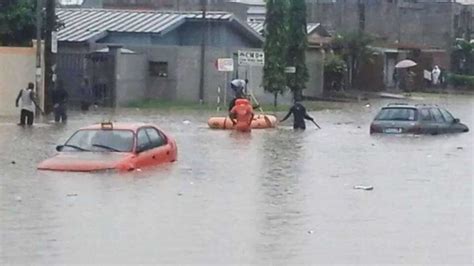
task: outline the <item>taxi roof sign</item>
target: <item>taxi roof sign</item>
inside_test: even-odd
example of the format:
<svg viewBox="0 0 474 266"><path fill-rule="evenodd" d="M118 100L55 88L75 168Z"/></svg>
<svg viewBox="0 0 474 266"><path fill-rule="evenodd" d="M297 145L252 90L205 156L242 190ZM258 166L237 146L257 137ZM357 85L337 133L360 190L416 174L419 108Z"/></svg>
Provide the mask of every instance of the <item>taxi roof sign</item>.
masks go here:
<svg viewBox="0 0 474 266"><path fill-rule="evenodd" d="M113 123L111 122L102 122L101 124L101 128L104 129L113 129Z"/></svg>

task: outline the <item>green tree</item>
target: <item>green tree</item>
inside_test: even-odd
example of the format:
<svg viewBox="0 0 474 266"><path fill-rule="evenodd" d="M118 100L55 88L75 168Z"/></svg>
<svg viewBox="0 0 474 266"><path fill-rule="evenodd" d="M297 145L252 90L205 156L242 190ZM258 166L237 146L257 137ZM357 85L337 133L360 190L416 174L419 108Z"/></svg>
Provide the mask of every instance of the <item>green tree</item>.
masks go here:
<svg viewBox="0 0 474 266"><path fill-rule="evenodd" d="M341 90L343 89L343 85L344 75L346 74L347 68L345 61L338 55L330 54L325 57L324 64L324 76L325 88L332 91Z"/></svg>
<svg viewBox="0 0 474 266"><path fill-rule="evenodd" d="M347 64L347 68L349 76L349 87L352 88L356 79L360 72L360 66L365 63L370 62L373 52L371 48L370 50L370 45L374 42L374 38L370 35L361 31L345 33L344 34L338 35L333 39L332 46L335 53L341 56Z"/></svg>
<svg viewBox="0 0 474 266"><path fill-rule="evenodd" d="M286 89L286 78L285 74L286 60L286 56L288 49L288 25L287 20L288 0L267 0L266 5L267 13L266 11L265 30L265 41L264 45L265 59L263 83L265 90L274 94L274 104L276 107L278 94L282 94Z"/></svg>
<svg viewBox="0 0 474 266"><path fill-rule="evenodd" d="M28 45L35 36L35 24L36 0L0 0L0 45L8 46L19 45Z"/></svg>
<svg viewBox="0 0 474 266"><path fill-rule="evenodd" d="M309 78L308 70L306 66L306 50L308 46L307 33L306 8L306 4L305 0L291 0L289 8L288 37L288 43L287 66L294 66L296 69L296 73L288 75L287 80L287 86L291 89L295 96L302 94L302 90L306 88L306 83Z"/></svg>
<svg viewBox="0 0 474 266"><path fill-rule="evenodd" d="M470 75L474 75L474 43L471 43L465 40L457 40L454 45L452 53L453 63L455 64L454 68L461 74Z"/></svg>

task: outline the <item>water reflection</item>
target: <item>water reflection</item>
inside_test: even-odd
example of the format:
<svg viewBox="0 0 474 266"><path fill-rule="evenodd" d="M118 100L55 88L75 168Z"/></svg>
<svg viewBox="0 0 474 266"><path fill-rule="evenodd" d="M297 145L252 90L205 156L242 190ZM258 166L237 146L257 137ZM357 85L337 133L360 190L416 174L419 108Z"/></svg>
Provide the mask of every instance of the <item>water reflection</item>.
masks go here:
<svg viewBox="0 0 474 266"><path fill-rule="evenodd" d="M259 248L261 253L265 255L268 260L279 260L285 258L289 258L295 255L294 251L289 247L298 247L305 243L298 236L302 231L302 221L303 215L301 207L302 196L300 193L300 185L299 180L302 169L302 162L300 159L305 156L303 147L306 133L302 131L296 131L284 129L285 130L277 130L271 134L265 135L262 145L263 155L262 167L259 180L260 182L260 201L265 208L258 209L262 216L259 228L260 233L263 237L262 245Z"/></svg>

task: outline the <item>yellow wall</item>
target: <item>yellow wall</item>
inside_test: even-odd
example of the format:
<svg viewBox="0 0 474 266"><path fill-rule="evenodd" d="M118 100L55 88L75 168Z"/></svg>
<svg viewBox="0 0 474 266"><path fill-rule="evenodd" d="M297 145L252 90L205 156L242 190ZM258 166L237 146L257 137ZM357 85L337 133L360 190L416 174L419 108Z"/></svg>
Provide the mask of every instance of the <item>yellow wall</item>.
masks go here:
<svg viewBox="0 0 474 266"><path fill-rule="evenodd" d="M36 47L0 47L0 116L7 116L19 114L20 110L15 107L15 100L20 90L27 87L28 82L32 82L35 83ZM34 89L39 98L39 103L43 108L43 86L41 86L40 90Z"/></svg>

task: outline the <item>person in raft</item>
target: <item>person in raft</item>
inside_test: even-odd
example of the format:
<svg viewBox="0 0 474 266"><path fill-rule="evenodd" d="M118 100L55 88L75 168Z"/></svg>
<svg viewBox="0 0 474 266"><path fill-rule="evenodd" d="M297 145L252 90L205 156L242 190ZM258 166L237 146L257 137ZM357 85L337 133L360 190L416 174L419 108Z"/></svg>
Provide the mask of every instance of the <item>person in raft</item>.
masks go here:
<svg viewBox="0 0 474 266"><path fill-rule="evenodd" d="M244 98L240 98L235 101L235 105L231 110L229 114L230 119L231 118L232 122L234 125L236 130L243 132L250 132L251 130L251 123L254 117L254 114L252 106L249 100Z"/></svg>
<svg viewBox="0 0 474 266"><path fill-rule="evenodd" d="M306 130L306 125L304 120L306 119L314 122L313 118L307 114L306 108L301 104L301 98L299 97L295 97L294 104L290 109L288 113L280 122L283 122L288 119L291 114L293 114L294 118L293 128L296 129Z"/></svg>

